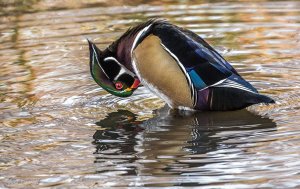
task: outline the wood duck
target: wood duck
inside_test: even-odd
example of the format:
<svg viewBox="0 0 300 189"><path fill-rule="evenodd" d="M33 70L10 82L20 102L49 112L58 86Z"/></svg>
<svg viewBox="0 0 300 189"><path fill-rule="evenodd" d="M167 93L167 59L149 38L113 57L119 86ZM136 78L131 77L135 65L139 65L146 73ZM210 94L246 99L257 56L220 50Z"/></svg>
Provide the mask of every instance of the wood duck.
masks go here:
<svg viewBox="0 0 300 189"><path fill-rule="evenodd" d="M96 45L89 41L90 57L90 68L91 74L97 84L113 95L124 97L130 96L139 87L141 83L151 91L164 100L171 108L203 110L212 110L221 111L241 109L254 104L261 103L274 103L274 100L269 97L260 94L249 82L245 81L227 61L201 37L189 30L181 28L161 19L154 19L143 23L135 27L130 29L103 51L97 48Z"/></svg>

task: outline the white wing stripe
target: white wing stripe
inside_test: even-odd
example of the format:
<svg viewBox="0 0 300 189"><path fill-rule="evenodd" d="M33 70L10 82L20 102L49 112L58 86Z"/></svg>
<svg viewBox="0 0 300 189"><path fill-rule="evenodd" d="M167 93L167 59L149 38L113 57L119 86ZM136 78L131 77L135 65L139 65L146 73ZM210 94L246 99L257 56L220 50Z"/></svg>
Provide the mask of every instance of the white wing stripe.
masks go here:
<svg viewBox="0 0 300 189"><path fill-rule="evenodd" d="M244 86L243 86L240 84L228 79L226 79L226 80L218 85L215 85L215 87L224 87L235 88L243 90L248 92L255 93L257 92L254 92L250 89Z"/></svg>

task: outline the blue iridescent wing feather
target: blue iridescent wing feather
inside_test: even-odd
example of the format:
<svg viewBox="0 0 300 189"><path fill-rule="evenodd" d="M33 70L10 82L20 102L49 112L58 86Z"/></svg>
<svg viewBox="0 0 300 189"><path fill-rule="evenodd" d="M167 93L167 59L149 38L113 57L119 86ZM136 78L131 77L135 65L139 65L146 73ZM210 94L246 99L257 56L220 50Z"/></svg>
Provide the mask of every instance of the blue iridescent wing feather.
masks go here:
<svg viewBox="0 0 300 189"><path fill-rule="evenodd" d="M194 33L189 30L188 30L181 28L177 28L186 35L195 42L202 45L203 46L208 50L209 54L213 54L210 56L212 56L218 61L215 61L219 63L223 66L224 66L233 73L239 76L238 72L220 55L217 51L213 48L204 40L198 35Z"/></svg>

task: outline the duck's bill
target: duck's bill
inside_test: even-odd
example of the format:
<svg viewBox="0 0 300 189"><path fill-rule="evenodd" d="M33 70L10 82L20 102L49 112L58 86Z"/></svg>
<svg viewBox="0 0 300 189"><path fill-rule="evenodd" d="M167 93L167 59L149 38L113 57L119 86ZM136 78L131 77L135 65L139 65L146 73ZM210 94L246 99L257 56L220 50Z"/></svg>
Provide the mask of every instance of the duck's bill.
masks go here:
<svg viewBox="0 0 300 189"><path fill-rule="evenodd" d="M140 81L136 76L134 79L134 81L131 87L130 88L131 90L135 90L139 87L141 82Z"/></svg>

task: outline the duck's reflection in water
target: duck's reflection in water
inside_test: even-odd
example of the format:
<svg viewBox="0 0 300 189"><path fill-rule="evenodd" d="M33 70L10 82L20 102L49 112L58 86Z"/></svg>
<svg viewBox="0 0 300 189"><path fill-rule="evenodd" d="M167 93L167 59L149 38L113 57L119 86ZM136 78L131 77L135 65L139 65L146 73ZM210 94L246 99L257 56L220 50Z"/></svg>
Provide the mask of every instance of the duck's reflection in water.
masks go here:
<svg viewBox="0 0 300 189"><path fill-rule="evenodd" d="M257 142L258 137L269 132L276 130L276 124L271 120L251 113L245 110L226 112L191 112L170 110L167 106L155 112L155 117L145 121L137 121L137 115L127 110L121 110L109 114L107 118L96 123L96 124L102 127L94 135L94 143L96 147L96 163L98 163L98 172L114 171L121 167L128 174L132 175L140 174L144 175L185 173L186 168L198 167L218 160L211 158L218 152L227 153L240 153L244 150L238 146L244 144ZM112 162L108 167L104 167L99 164L106 161Z"/></svg>

